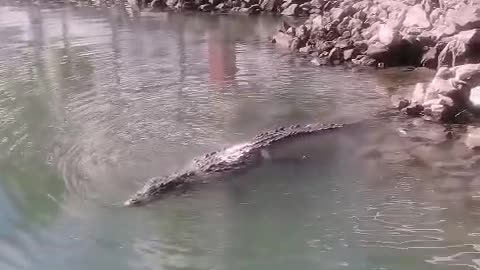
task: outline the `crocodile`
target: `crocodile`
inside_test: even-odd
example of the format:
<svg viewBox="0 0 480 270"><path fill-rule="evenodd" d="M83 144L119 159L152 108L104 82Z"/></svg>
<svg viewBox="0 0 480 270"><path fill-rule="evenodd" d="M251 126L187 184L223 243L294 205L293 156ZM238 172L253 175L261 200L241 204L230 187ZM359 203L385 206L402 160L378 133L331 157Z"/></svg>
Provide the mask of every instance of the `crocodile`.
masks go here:
<svg viewBox="0 0 480 270"><path fill-rule="evenodd" d="M288 127L283 127L267 132L260 133L250 141L245 143L235 145L219 151L210 152L194 160L187 168L171 175L167 176L150 178L146 184L129 199L123 203L126 206L135 206L144 205L163 197L163 195L188 188L196 184L205 183L219 178L223 178L229 174L233 174L244 171L257 165L264 159L269 159L269 150L284 142L310 135L328 133L346 126L343 124L311 124L309 125L295 125Z"/></svg>

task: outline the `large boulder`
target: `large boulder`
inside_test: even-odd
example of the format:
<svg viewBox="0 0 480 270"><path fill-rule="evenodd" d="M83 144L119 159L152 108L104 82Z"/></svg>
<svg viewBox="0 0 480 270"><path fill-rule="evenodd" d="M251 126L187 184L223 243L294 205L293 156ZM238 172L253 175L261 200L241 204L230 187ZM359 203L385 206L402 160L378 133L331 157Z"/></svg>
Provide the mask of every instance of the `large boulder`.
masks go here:
<svg viewBox="0 0 480 270"><path fill-rule="evenodd" d="M281 14L285 16L295 16L299 14L300 10L300 9L298 4L292 4L288 6Z"/></svg>
<svg viewBox="0 0 480 270"><path fill-rule="evenodd" d="M427 15L427 14L421 5L416 5L409 8L405 16L405 18L403 22L403 26L408 28L411 27L415 27L423 29L427 29L431 27L431 24Z"/></svg>
<svg viewBox="0 0 480 270"><path fill-rule="evenodd" d="M469 30L463 31L457 34L456 37L459 41L463 42L467 45L472 45L474 46L480 44L480 29L471 29L473 30Z"/></svg>
<svg viewBox="0 0 480 270"><path fill-rule="evenodd" d="M265 11L271 12L276 11L278 7L279 7L281 3L280 0L261 0L260 3L260 8Z"/></svg>
<svg viewBox="0 0 480 270"><path fill-rule="evenodd" d="M445 47L440 53L438 57L438 67L447 66L452 66L464 64L466 59L465 55L467 50L466 45L464 42L460 41L457 39L451 39L453 40L449 41Z"/></svg>
<svg viewBox="0 0 480 270"><path fill-rule="evenodd" d="M397 44L401 39L399 32L395 30L391 27L387 25L382 25L379 27L378 34L377 33L379 42L386 46L391 46Z"/></svg>
<svg viewBox="0 0 480 270"><path fill-rule="evenodd" d="M480 28L480 5L468 5L461 8L456 12L456 16L453 18L454 22L459 28L460 29L464 30L465 29Z"/></svg>
<svg viewBox="0 0 480 270"><path fill-rule="evenodd" d="M387 55L389 50L388 47L378 42L369 45L367 50L365 54L370 57L378 61L382 62L386 61Z"/></svg>

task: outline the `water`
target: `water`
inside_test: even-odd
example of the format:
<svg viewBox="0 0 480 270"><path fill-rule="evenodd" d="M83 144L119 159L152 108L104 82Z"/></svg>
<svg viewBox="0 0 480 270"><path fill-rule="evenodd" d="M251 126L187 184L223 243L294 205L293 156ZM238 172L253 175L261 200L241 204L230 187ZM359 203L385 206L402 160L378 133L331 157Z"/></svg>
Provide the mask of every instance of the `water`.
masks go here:
<svg viewBox="0 0 480 270"><path fill-rule="evenodd" d="M458 128L459 140L445 141L442 127L386 114L390 94L404 92L415 82L429 80L431 73L391 70L374 72L339 68L316 68L265 41L275 31L278 19L266 17L148 14L133 18L122 9L17 7L5 5L0 8L0 224L0 269L279 269L480 269L480 179L478 175L479 156L464 145L465 130ZM150 177L169 173L179 169L199 154L243 142L263 130L296 123L356 121L369 118L371 123L356 132L347 131L315 140L307 157L263 164L243 175L205 186L183 195L169 197L145 208L122 208L121 203Z"/></svg>

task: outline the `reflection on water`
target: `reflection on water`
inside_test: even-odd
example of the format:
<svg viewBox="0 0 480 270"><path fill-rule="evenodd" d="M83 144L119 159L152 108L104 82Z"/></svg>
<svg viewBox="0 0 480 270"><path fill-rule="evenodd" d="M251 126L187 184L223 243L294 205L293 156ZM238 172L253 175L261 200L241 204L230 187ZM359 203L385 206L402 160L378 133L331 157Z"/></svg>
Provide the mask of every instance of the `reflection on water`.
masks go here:
<svg viewBox="0 0 480 270"><path fill-rule="evenodd" d="M429 73L390 70L379 72L345 70L341 68L318 69L264 41L276 30L276 18L163 14L145 14L134 18L121 9L15 7L5 5L0 7L0 207L0 269L397 269L480 269L480 251L478 154L466 148L461 140L446 141L441 134L442 127L381 116L391 93L404 91L420 78L427 80ZM266 163L244 175L206 186L181 196L168 198L146 208L124 209L118 205L149 177L173 172L201 153L244 141L262 130L295 123L356 121L361 119L372 120L357 130L339 131L335 136L315 138L304 144L308 149L293 148L292 158L278 163ZM293 158L307 154L305 159Z"/></svg>

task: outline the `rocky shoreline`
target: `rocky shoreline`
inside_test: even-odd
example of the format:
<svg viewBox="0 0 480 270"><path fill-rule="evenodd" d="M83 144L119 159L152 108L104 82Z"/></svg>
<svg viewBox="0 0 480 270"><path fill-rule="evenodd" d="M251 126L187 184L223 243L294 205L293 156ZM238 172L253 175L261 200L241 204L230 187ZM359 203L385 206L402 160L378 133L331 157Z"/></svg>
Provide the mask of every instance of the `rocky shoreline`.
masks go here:
<svg viewBox="0 0 480 270"><path fill-rule="evenodd" d="M480 0L477 4L472 1L450 0L404 0L400 1L378 0L347 0L340 3L327 5L330 1L312 0L311 4L315 3L322 8L318 15L316 10L303 24L295 27L287 26L282 29L274 36L272 41L290 49L312 57L312 63L316 65L332 65L350 62L354 64L379 67L404 66L422 66L434 69L444 66L448 67L470 63L480 63Z"/></svg>

